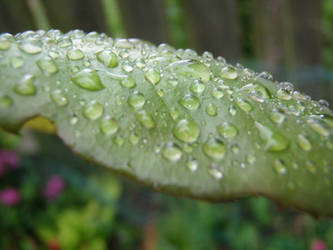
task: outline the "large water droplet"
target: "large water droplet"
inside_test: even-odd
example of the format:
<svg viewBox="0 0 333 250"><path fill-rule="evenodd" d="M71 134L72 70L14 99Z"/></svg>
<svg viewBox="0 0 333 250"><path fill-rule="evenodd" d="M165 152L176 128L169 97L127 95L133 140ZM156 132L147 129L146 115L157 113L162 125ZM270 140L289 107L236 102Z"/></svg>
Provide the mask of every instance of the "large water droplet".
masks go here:
<svg viewBox="0 0 333 250"><path fill-rule="evenodd" d="M57 66L53 59L47 58L49 59L46 59L38 60L37 63L40 68L46 75L50 75L54 74L59 71L58 70Z"/></svg>
<svg viewBox="0 0 333 250"><path fill-rule="evenodd" d="M248 84L241 88L241 90L243 90L250 94L250 97L254 100L259 102L263 102L271 98L271 95L268 89L265 87L257 83L255 84L250 83L252 84Z"/></svg>
<svg viewBox="0 0 333 250"><path fill-rule="evenodd" d="M198 78L203 82L208 82L210 79L210 72L209 68L204 65L203 63L199 62L190 62L190 63L185 66L187 67L184 67L184 73L188 75L188 74L194 76L192 77Z"/></svg>
<svg viewBox="0 0 333 250"><path fill-rule="evenodd" d="M21 81L21 82L15 85L14 90L17 94L27 96L31 96L36 94L36 88L33 82L34 82L35 76L33 75L27 74L29 75L25 75Z"/></svg>
<svg viewBox="0 0 333 250"><path fill-rule="evenodd" d="M136 85L135 80L133 78L129 77L126 78L121 81L121 85L124 87L129 88L134 88Z"/></svg>
<svg viewBox="0 0 333 250"><path fill-rule="evenodd" d="M151 68L152 69L147 70L145 73L145 77L151 84L156 85L160 80L160 76L159 72L158 72L155 70Z"/></svg>
<svg viewBox="0 0 333 250"><path fill-rule="evenodd" d="M128 99L128 104L134 108L137 108L138 109L143 107L146 101L145 97L143 96L144 95L138 92L134 92Z"/></svg>
<svg viewBox="0 0 333 250"><path fill-rule="evenodd" d="M224 67L221 71L221 75L220 73L221 77L222 77L229 80L233 80L237 78L238 76L238 74L235 68L231 66L228 66Z"/></svg>
<svg viewBox="0 0 333 250"><path fill-rule="evenodd" d="M68 104L68 100L67 99L63 94L61 90L55 90L51 95L51 99L59 106L64 106Z"/></svg>
<svg viewBox="0 0 333 250"><path fill-rule="evenodd" d="M304 135L300 134L297 137L297 141L300 148L305 151L310 151L312 148L312 146L310 142Z"/></svg>
<svg viewBox="0 0 333 250"><path fill-rule="evenodd" d="M101 82L99 77L95 71L90 69L83 69L75 74L72 78L72 81L78 86L87 90L93 91L97 91L103 89L104 87Z"/></svg>
<svg viewBox="0 0 333 250"><path fill-rule="evenodd" d="M307 120L309 121L307 122L310 127L316 132L320 135L325 136L325 137L330 135L329 131L321 124L317 120L309 119L311 120Z"/></svg>
<svg viewBox="0 0 333 250"><path fill-rule="evenodd" d="M6 108L10 107L13 103L12 99L8 96L4 95L6 96L1 96L0 94L0 108Z"/></svg>
<svg viewBox="0 0 333 250"><path fill-rule="evenodd" d="M190 89L193 93L199 94L203 92L205 90L205 86L204 84L199 82L200 81L195 81L195 82L191 84Z"/></svg>
<svg viewBox="0 0 333 250"><path fill-rule="evenodd" d="M144 110L141 110L136 112L136 116L137 118L144 127L148 129L151 129L155 127L155 122L151 114L150 114Z"/></svg>
<svg viewBox="0 0 333 250"><path fill-rule="evenodd" d="M182 156L182 152L179 148L179 147L174 144L170 143L164 147L164 148L162 152L162 156L166 159L170 161L174 162L178 161L181 157Z"/></svg>
<svg viewBox="0 0 333 250"><path fill-rule="evenodd" d="M19 47L22 51L28 54L37 54L41 52L42 51L41 47L40 47L37 45L30 43L22 43L24 44L20 44Z"/></svg>
<svg viewBox="0 0 333 250"><path fill-rule="evenodd" d="M286 100L291 100L292 96L289 90L287 89L282 88L277 91L277 96L279 99Z"/></svg>
<svg viewBox="0 0 333 250"><path fill-rule="evenodd" d="M274 132L269 128L265 126L258 122L255 122L255 124L259 132L261 138L264 142L266 145L265 144L265 149L272 152L277 152L285 150L288 146L289 143L288 143L287 139L278 133L276 132Z"/></svg>
<svg viewBox="0 0 333 250"><path fill-rule="evenodd" d="M88 119L92 120L96 120L102 116L104 108L103 107L101 104L95 101L93 101L86 105L83 111L83 115Z"/></svg>
<svg viewBox="0 0 333 250"><path fill-rule="evenodd" d="M12 45L11 44L7 39L1 39L0 42L0 50L4 51L5 50L10 49L8 48Z"/></svg>
<svg viewBox="0 0 333 250"><path fill-rule="evenodd" d="M194 110L198 109L198 108L200 105L200 101L198 97L191 95L187 95L185 96L180 100L180 104L184 107L189 110Z"/></svg>
<svg viewBox="0 0 333 250"><path fill-rule="evenodd" d="M84 58L84 56L83 52L79 49L72 49L67 52L67 57L71 60L80 60Z"/></svg>
<svg viewBox="0 0 333 250"><path fill-rule="evenodd" d="M204 144L203 146L203 150L207 156L213 159L218 160L223 158L225 154L226 150L225 146L224 145L221 141L217 140L210 140L210 141Z"/></svg>
<svg viewBox="0 0 333 250"><path fill-rule="evenodd" d="M231 138L235 137L238 133L238 132L237 128L233 125L229 123L223 123L223 124L218 126L217 129L220 135L224 137L225 138Z"/></svg>
<svg viewBox="0 0 333 250"><path fill-rule="evenodd" d="M183 119L178 122L173 130L173 133L176 138L184 142L190 143L195 142L198 138L200 133L200 129L198 125L192 120L187 119Z"/></svg>
<svg viewBox="0 0 333 250"><path fill-rule="evenodd" d="M11 58L11 64L13 68L17 69L23 66L24 62L22 57L15 57Z"/></svg>
<svg viewBox="0 0 333 250"><path fill-rule="evenodd" d="M246 101L242 99L238 98L237 97L236 103L240 109L241 109L245 112L250 112L252 109L252 105Z"/></svg>
<svg viewBox="0 0 333 250"><path fill-rule="evenodd" d="M207 105L206 108L206 112L208 115L213 117L217 115L217 108L215 104L211 104L211 103Z"/></svg>
<svg viewBox="0 0 333 250"><path fill-rule="evenodd" d="M119 130L119 126L116 120L112 118L108 117L107 118L101 121L100 124L100 128L103 134L108 135L114 135Z"/></svg>
<svg viewBox="0 0 333 250"><path fill-rule="evenodd" d="M105 65L105 66L110 67L112 68L117 66L118 64L118 57L112 52L108 50L104 50L104 51L99 52L96 54L98 61L99 61Z"/></svg>
<svg viewBox="0 0 333 250"><path fill-rule="evenodd" d="M274 162L274 169L276 173L281 174L282 174L282 175L287 173L287 169L283 161L279 159L276 159Z"/></svg>

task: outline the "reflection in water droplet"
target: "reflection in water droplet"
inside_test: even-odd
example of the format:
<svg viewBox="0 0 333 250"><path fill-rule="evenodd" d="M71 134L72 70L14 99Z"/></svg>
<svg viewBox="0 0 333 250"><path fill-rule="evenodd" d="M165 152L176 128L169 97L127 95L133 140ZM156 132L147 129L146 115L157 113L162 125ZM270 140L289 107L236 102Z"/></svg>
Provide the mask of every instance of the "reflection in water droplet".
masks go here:
<svg viewBox="0 0 333 250"><path fill-rule="evenodd" d="M143 107L146 101L144 96L142 96L144 95L138 92L134 92L128 99L128 104L134 108L137 108L138 109Z"/></svg>
<svg viewBox="0 0 333 250"><path fill-rule="evenodd" d="M312 146L310 142L304 135L300 134L297 137L297 141L300 148L305 151L310 151L312 148Z"/></svg>
<svg viewBox="0 0 333 250"><path fill-rule="evenodd" d="M160 74L155 70L151 68L152 69L147 70L145 73L145 77L151 84L156 85L160 80Z"/></svg>
<svg viewBox="0 0 333 250"><path fill-rule="evenodd" d="M173 133L176 138L184 142L190 143L195 142L198 138L200 133L200 129L198 125L192 120L187 119L183 119L178 122L173 130Z"/></svg>
<svg viewBox="0 0 333 250"><path fill-rule="evenodd" d="M24 44L20 44L19 47L22 51L28 54L37 54L41 52L42 51L41 47L40 47L37 45L30 43L22 43Z"/></svg>
<svg viewBox="0 0 333 250"><path fill-rule="evenodd" d="M123 145L125 141L123 137L119 136L118 136L114 139L115 141L115 142L118 146L122 146Z"/></svg>
<svg viewBox="0 0 333 250"><path fill-rule="evenodd" d="M46 75L50 75L54 74L59 71L58 70L56 63L52 59L49 58L45 59L39 60L38 59L37 64L40 68Z"/></svg>
<svg viewBox="0 0 333 250"><path fill-rule="evenodd" d="M307 121L308 124L311 128L312 129L320 135L324 136L326 137L330 135L329 131L321 124L319 123L320 122L312 119Z"/></svg>
<svg viewBox="0 0 333 250"><path fill-rule="evenodd" d="M99 52L96 54L98 61L99 61L105 65L105 66L110 67L112 68L117 66L118 64L118 59L116 55L112 52L108 50L104 50L104 51Z"/></svg>
<svg viewBox="0 0 333 250"><path fill-rule="evenodd" d="M59 106L64 106L68 104L68 102L67 98L63 95L61 90L55 90L51 95L51 99Z"/></svg>
<svg viewBox="0 0 333 250"><path fill-rule="evenodd" d="M15 85L14 90L17 94L25 96L31 96L36 94L36 88L33 82L34 82L35 76L33 75L28 75L25 75L21 81L21 82Z"/></svg>
<svg viewBox="0 0 333 250"><path fill-rule="evenodd" d="M279 159L276 159L274 162L274 171L275 169L276 173L281 174L283 175L287 173L287 169L283 161Z"/></svg>
<svg viewBox="0 0 333 250"><path fill-rule="evenodd" d="M203 92L205 89L205 85L199 82L200 81L195 81L195 82L191 84L190 89L193 93L199 94Z"/></svg>
<svg viewBox="0 0 333 250"><path fill-rule="evenodd" d="M224 95L222 91L216 88L214 88L211 92L212 97L216 99L221 99Z"/></svg>
<svg viewBox="0 0 333 250"><path fill-rule="evenodd" d="M284 115L281 113L277 111L273 111L270 116L270 118L273 122L277 124L281 124L283 123L285 119L285 115Z"/></svg>
<svg viewBox="0 0 333 250"><path fill-rule="evenodd" d="M107 117L107 118L101 121L100 124L100 128L103 134L108 135L106 136L113 135L119 130L119 126L116 120L112 118Z"/></svg>
<svg viewBox="0 0 333 250"><path fill-rule="evenodd" d="M278 133L276 132L274 132L269 128L265 126L258 122L255 122L255 124L259 132L261 138L265 143L265 149L272 152L277 152L285 150L288 146L289 143L288 143L287 139Z"/></svg>
<svg viewBox="0 0 333 250"><path fill-rule="evenodd" d="M251 104L246 101L242 99L238 98L236 102L236 103L240 109L241 109L245 112L249 112L253 109L252 108Z"/></svg>
<svg viewBox="0 0 333 250"><path fill-rule="evenodd" d="M162 152L162 156L166 159L170 161L174 162L178 161L181 157L182 156L182 152L179 148L179 147L171 143L165 146Z"/></svg>
<svg viewBox="0 0 333 250"><path fill-rule="evenodd" d="M72 49L67 52L67 57L71 60L80 60L84 58L84 56L83 52L79 49Z"/></svg>
<svg viewBox="0 0 333 250"><path fill-rule="evenodd" d="M129 136L129 140L132 145L137 145L139 141L139 137L135 134L133 133Z"/></svg>
<svg viewBox="0 0 333 250"><path fill-rule="evenodd" d="M184 107L189 110L194 110L198 109L198 108L200 105L200 101L198 97L191 95L187 95L185 96L180 100L180 104Z"/></svg>
<svg viewBox="0 0 333 250"><path fill-rule="evenodd" d="M213 159L218 160L223 158L225 154L226 150L224 145L221 141L217 140L210 140L210 141L204 144L203 146L203 150L207 156Z"/></svg>
<svg viewBox="0 0 333 250"><path fill-rule="evenodd" d="M235 68L231 66L227 66L223 68L220 75L224 78L229 80L233 80L237 78L238 76L238 74Z"/></svg>
<svg viewBox="0 0 333 250"><path fill-rule="evenodd" d="M191 76L195 78L199 78L204 83L209 81L210 79L210 71L208 67L207 67L202 63L198 61L192 61L186 60L176 64L177 68L176 69L179 73L185 76Z"/></svg>
<svg viewBox="0 0 333 250"><path fill-rule="evenodd" d="M92 91L95 91L103 89L104 87L101 82L99 77L95 71L90 69L83 69L75 74L72 78L72 81L78 86L84 89Z"/></svg>
<svg viewBox="0 0 333 250"><path fill-rule="evenodd" d="M175 108L171 108L169 111L169 113L173 120L177 120L177 119L179 115L179 111Z"/></svg>
<svg viewBox="0 0 333 250"><path fill-rule="evenodd" d="M237 128L233 125L228 123L223 123L223 124L218 126L217 129L217 130L221 136L223 136L225 138L231 138L235 137L238 133L238 132Z"/></svg>
<svg viewBox="0 0 333 250"><path fill-rule="evenodd" d="M92 120L96 120L102 116L104 108L103 107L101 104L95 101L93 101L86 105L83 111L83 115L88 119Z"/></svg>
<svg viewBox="0 0 333 250"><path fill-rule="evenodd" d="M151 129L155 127L155 121L154 121L152 116L144 110L141 110L136 112L136 116L137 118L144 127L148 129Z"/></svg>
<svg viewBox="0 0 333 250"><path fill-rule="evenodd" d="M285 89L282 88L277 91L277 96L279 99L286 100L291 100L292 96L290 92L291 91L289 91Z"/></svg>
<svg viewBox="0 0 333 250"><path fill-rule="evenodd" d="M134 88L136 85L135 80L133 78L129 77L126 78L121 81L121 85L124 87L129 88Z"/></svg>
<svg viewBox="0 0 333 250"><path fill-rule="evenodd" d="M223 173L213 165L214 166L212 166L208 169L208 173L214 178L218 180L222 178L223 177Z"/></svg>
<svg viewBox="0 0 333 250"><path fill-rule="evenodd" d="M198 168L198 163L195 159L191 158L187 161L186 166L191 172L195 172Z"/></svg>
<svg viewBox="0 0 333 250"><path fill-rule="evenodd" d="M207 105L206 108L206 112L208 115L213 117L217 115L217 108L215 104L211 104L211 103Z"/></svg>
<svg viewBox="0 0 333 250"><path fill-rule="evenodd" d="M11 64L13 68L17 69L23 66L24 62L22 57L15 57L11 58Z"/></svg>

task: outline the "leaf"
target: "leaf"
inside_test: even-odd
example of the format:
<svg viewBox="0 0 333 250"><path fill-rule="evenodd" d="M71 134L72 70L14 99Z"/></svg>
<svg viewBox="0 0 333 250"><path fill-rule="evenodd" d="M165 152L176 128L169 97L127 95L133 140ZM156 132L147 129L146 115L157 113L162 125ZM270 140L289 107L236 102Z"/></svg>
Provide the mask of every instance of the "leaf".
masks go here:
<svg viewBox="0 0 333 250"><path fill-rule="evenodd" d="M268 73L257 74L241 66L235 67L227 64L223 58L214 59L209 52L199 56L193 50L177 50L165 44L157 46L135 39L126 40L120 39L114 40L102 34L74 31L64 34L56 30L47 31L27 32L15 35L2 34L0 38L0 126L8 130L16 130L31 118L42 116L56 125L57 133L72 150L87 159L129 176L156 189L180 196L184 195L209 200L229 200L250 195L262 195L270 198L282 205L295 207L316 215L333 216L333 114L324 102L317 102L293 89L292 83L274 83Z"/></svg>

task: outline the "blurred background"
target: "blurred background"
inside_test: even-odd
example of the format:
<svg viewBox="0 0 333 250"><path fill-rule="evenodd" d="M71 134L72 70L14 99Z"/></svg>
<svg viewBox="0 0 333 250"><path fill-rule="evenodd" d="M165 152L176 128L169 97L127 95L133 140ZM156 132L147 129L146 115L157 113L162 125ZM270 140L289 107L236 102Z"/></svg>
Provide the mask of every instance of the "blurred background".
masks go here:
<svg viewBox="0 0 333 250"><path fill-rule="evenodd" d="M275 204L264 198L245 198L233 203L219 203L213 204L185 199L179 199L151 191L125 178L108 173L98 167L89 165L76 157L55 137L24 130L21 137L0 131L0 249L141 249L145 250L256 249L280 250L285 249L311 249L316 250L333 249L333 220L315 219L303 213L292 210L280 210ZM315 99L324 99L333 104L333 0L117 0L0 0L0 33L6 32L15 33L30 30L55 28L65 32L74 29L103 32L114 37L140 38L156 43L166 42L178 48L192 48L199 52L210 51L216 56L224 56L231 64L240 63L259 72L267 71L272 73L275 80L291 82Z"/></svg>

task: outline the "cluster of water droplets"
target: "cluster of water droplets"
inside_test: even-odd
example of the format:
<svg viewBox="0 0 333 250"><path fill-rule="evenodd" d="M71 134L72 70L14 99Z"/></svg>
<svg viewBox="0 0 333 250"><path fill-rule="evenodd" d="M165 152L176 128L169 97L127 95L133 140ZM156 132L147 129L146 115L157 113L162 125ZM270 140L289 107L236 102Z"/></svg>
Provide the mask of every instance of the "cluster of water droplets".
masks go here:
<svg viewBox="0 0 333 250"><path fill-rule="evenodd" d="M13 96L30 97L37 95L42 85L37 78L41 75L55 79L50 84L45 82L43 90L47 92L55 105L62 108L67 108L73 103L77 103L81 92L91 93L91 99L86 93L80 103L81 113L72 115L69 121L72 126L76 126L81 118L98 123L99 132L107 136L115 137L116 144L122 146L125 142L121 133L127 137L129 143L134 146L148 141L141 134L129 128L130 133L123 132L128 128L120 126L120 121L110 114L110 109L115 109L104 100L95 99L95 93L109 93L110 98L114 98L117 105L125 105L133 112L135 119L133 128L140 126L148 131L168 126L172 136L165 142L150 141L149 144L156 144L153 151L171 163L182 161L184 166L192 172L196 172L203 163L200 155L196 157L192 153L194 149L204 154L206 162L212 164L207 168L209 174L216 179L222 179L224 170L223 163L226 157L236 158L243 153L237 144L237 137L248 137L248 147L253 147L238 166L253 166L256 160L256 151L263 149L275 159L272 168L278 174L285 175L292 164L283 159L283 153L296 147L305 152L312 152L314 133L320 137L325 147L332 147L332 139L333 118L326 102L322 101L317 102L294 90L293 85L285 82L272 85L273 77L267 72L257 74L239 64L231 66L221 57L216 58L206 51L201 57L193 50L177 50L166 44L156 46L134 39L112 39L103 34L87 33L77 30L64 34L56 30L46 32L40 31L34 32L30 31L16 35L4 34L0 35L0 60L9 54L9 65L15 70L20 70L24 67L32 67L31 62L25 61L31 56L36 68L32 70L26 68L20 80L12 84L12 92L0 92L0 109L9 108L15 105ZM295 128L296 134L290 139L284 134L289 122L299 123L300 129ZM167 111L163 116L152 101L155 96L164 104L163 108ZM65 83L58 72L68 70L72 76ZM245 125L238 122L243 120L251 123L254 132L244 131ZM119 86L124 96L113 95ZM211 120L216 125L213 130L208 126ZM209 136L204 130L205 125L211 130ZM315 167L309 167L313 174ZM106 78L112 79L112 84ZM116 81L118 86L112 85ZM265 117L259 113L266 113Z"/></svg>

